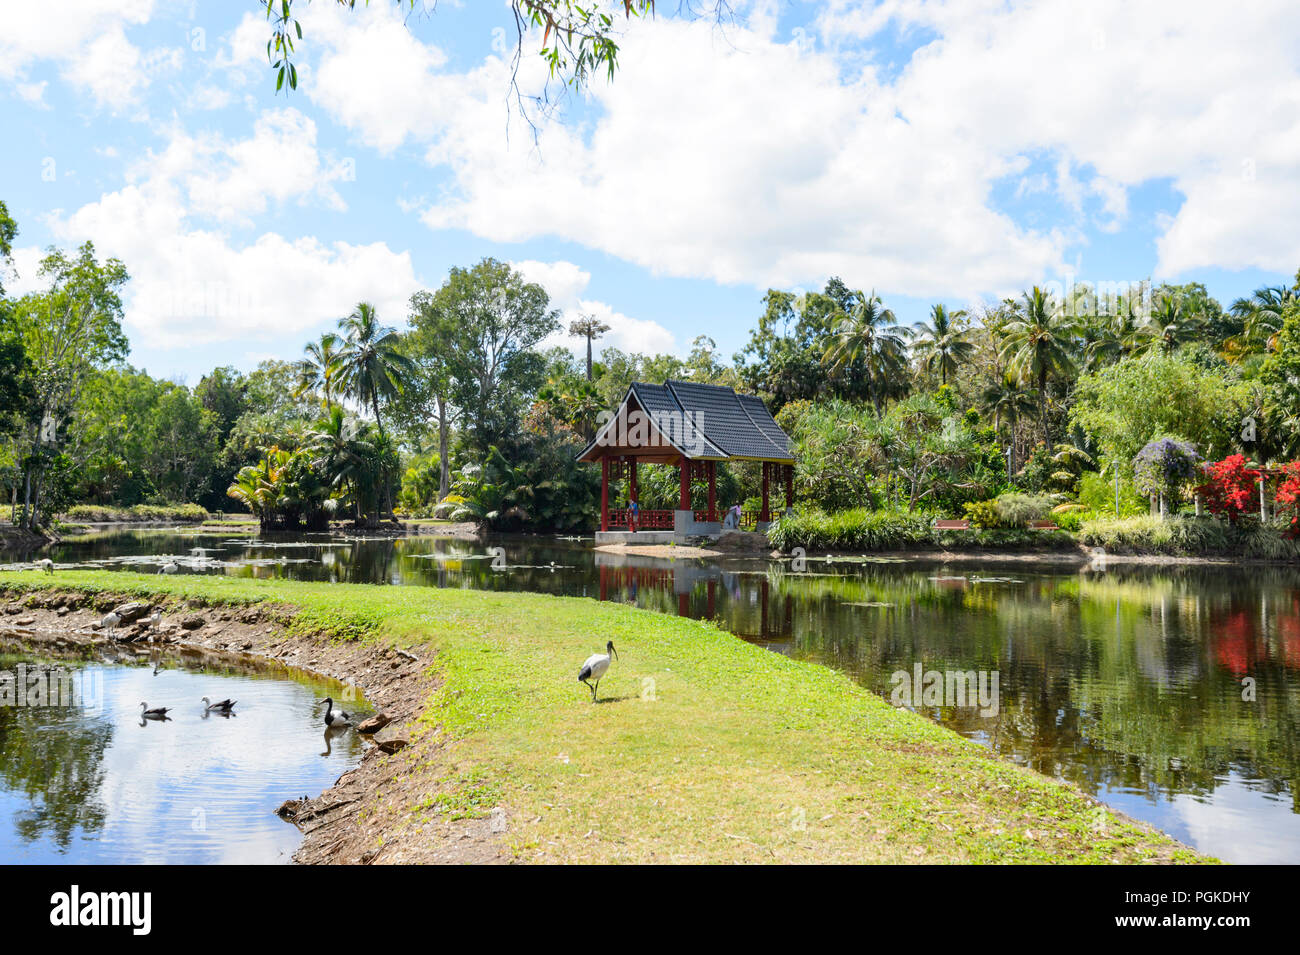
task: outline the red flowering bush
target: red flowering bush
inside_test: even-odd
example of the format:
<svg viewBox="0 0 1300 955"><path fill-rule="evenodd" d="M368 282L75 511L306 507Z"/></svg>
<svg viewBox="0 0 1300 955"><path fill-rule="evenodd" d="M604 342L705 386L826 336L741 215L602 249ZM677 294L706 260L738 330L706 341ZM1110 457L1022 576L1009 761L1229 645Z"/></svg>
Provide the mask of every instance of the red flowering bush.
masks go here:
<svg viewBox="0 0 1300 955"><path fill-rule="evenodd" d="M1251 512L1257 499L1260 470L1246 467L1246 460L1242 454L1234 454L1221 461L1207 464L1204 469L1208 480L1196 489L1204 500L1209 511L1217 516L1226 516L1234 523L1240 515ZM1299 483L1296 491L1300 491Z"/></svg>
<svg viewBox="0 0 1300 955"><path fill-rule="evenodd" d="M1281 479L1274 498L1277 516L1289 519L1290 527L1289 535L1293 537L1300 535L1300 462L1292 462L1283 466Z"/></svg>

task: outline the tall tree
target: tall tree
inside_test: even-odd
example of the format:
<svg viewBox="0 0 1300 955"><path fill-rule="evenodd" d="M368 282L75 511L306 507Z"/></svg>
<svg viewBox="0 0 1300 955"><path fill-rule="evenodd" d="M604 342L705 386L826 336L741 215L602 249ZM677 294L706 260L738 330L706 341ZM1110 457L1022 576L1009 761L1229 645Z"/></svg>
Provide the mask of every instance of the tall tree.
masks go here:
<svg viewBox="0 0 1300 955"><path fill-rule="evenodd" d="M73 257L60 250L52 250L42 262L37 275L49 282L46 290L24 296L15 305L18 326L31 367L35 403L32 409L23 472L24 524L33 530L41 517L42 482L46 469L58 456L64 430L84 386L95 369L125 358L129 347L121 325L122 306L118 291L128 278L125 266L115 258L99 263L92 243L86 242Z"/></svg>
<svg viewBox="0 0 1300 955"><path fill-rule="evenodd" d="M571 336L585 338L586 348L586 378L588 382L592 381L593 372L592 344L594 339L601 337L610 330L610 326L600 321L593 315L584 315L581 319L570 321L569 332Z"/></svg>
<svg viewBox="0 0 1300 955"><path fill-rule="evenodd" d="M866 378L870 398L878 414L882 412L884 399L889 391L892 380L904 377L906 366L906 344L903 330L898 326L895 315L874 292L868 295L859 290L851 293L847 310L839 310L832 337L826 347L823 360L831 371L840 372L855 365L861 365Z"/></svg>
<svg viewBox="0 0 1300 955"><path fill-rule="evenodd" d="M1237 299L1230 308L1230 313L1241 320L1244 326L1240 338L1245 349L1251 351L1273 351L1276 344L1277 338L1288 315L1300 310L1300 273L1297 273L1296 284L1290 287L1282 286L1267 286L1256 289L1251 296Z"/></svg>
<svg viewBox="0 0 1300 955"><path fill-rule="evenodd" d="M444 284L432 297L435 305L457 329L453 374L456 389L454 404L463 411L470 443L482 455L492 446L519 439L521 417L529 400L544 380L545 360L535 346L559 328L558 313L550 308L549 299L542 286L529 282L507 264L488 257L471 268L453 268Z"/></svg>
<svg viewBox="0 0 1300 955"><path fill-rule="evenodd" d="M955 374L961 364L969 360L976 346L967 339L968 330L964 323L965 311L949 312L943 303L932 305L929 323L919 324L916 330L918 334L914 346L924 368L932 373L937 369L941 378L941 383L946 385L949 376Z"/></svg>
<svg viewBox="0 0 1300 955"><path fill-rule="evenodd" d="M1039 417L1044 441L1050 442L1047 419L1048 381L1053 376L1065 377L1074 374L1075 365L1072 355L1077 322L1056 306L1049 293L1035 285L1031 290L1024 293L1011 320L1003 328L1002 356L1011 372L1020 378L1034 383L1038 391Z"/></svg>
<svg viewBox="0 0 1300 955"><path fill-rule="evenodd" d="M339 320L338 327L346 334L338 355L339 383L345 393L357 399L363 407L368 405L375 417L376 425L382 435L381 399L388 400L398 395L406 378L415 372L410 359L400 350L400 337L396 330L380 324L374 304L361 301L350 315Z"/></svg>
<svg viewBox="0 0 1300 955"><path fill-rule="evenodd" d="M308 343L304 348L304 357L297 362L298 378L297 396L311 392L322 396L326 412L330 411L339 387L340 379L344 374L340 357L344 340L334 333L324 333L318 341Z"/></svg>
<svg viewBox="0 0 1300 955"><path fill-rule="evenodd" d="M436 293L422 290L411 296L409 319L412 329L405 337L405 352L414 364L416 370L411 380L411 387L403 394L402 407L407 418L424 420L431 411L437 418L439 465L439 499L445 498L450 490L450 456L451 399L455 386L455 376L458 358L466 349L463 330L451 312L444 308Z"/></svg>

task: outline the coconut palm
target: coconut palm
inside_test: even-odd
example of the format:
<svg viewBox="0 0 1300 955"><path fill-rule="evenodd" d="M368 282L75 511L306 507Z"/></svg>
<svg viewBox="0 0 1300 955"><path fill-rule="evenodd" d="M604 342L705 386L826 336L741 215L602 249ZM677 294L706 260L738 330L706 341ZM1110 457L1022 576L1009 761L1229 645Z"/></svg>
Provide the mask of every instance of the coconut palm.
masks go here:
<svg viewBox="0 0 1300 955"><path fill-rule="evenodd" d="M984 412L993 416L995 432L1000 433L1002 424L1007 423L1013 428L1022 417L1033 414L1037 406L1036 394L1031 390L1025 389L1023 383L1016 375L1005 371L985 388L981 396L981 401Z"/></svg>
<svg viewBox="0 0 1300 955"><path fill-rule="evenodd" d="M1144 340L1144 325L1135 308L1133 298L1126 297L1118 302L1114 313L1097 315L1081 330L1084 362L1087 371L1094 371L1141 350Z"/></svg>
<svg viewBox="0 0 1300 955"><path fill-rule="evenodd" d="M941 384L946 384L949 374L955 374L959 366L970 359L976 346L967 339L968 329L963 322L967 313L963 310L950 313L942 303L932 306L929 323L917 323L917 336L914 347L924 369L932 373L937 369L941 378Z"/></svg>
<svg viewBox="0 0 1300 955"><path fill-rule="evenodd" d="M349 419L341 406L334 406L307 436L307 444L330 486L343 493L350 491L353 498L354 518L362 518L362 500L367 473L366 460L374 451L354 419Z"/></svg>
<svg viewBox="0 0 1300 955"><path fill-rule="evenodd" d="M859 366L867 379L868 392L879 415L882 410L882 401L891 379L902 375L907 359L904 332L898 325L894 314L874 292L868 296L859 290L851 293L851 303L847 312L841 312L823 356L823 361L832 372L838 373Z"/></svg>
<svg viewBox="0 0 1300 955"><path fill-rule="evenodd" d="M1075 365L1072 355L1074 337L1077 333L1077 322L1057 307L1045 290L1037 286L1022 294L1022 303L1017 303L1015 315L1003 328L1004 336L1000 352L1010 371L1022 380L1032 381L1037 387L1040 424L1045 440L1049 440L1047 420L1047 385L1050 377L1068 377L1074 373Z"/></svg>
<svg viewBox="0 0 1300 955"><path fill-rule="evenodd" d="M399 393L405 380L415 373L414 363L399 349L400 337L396 330L380 324L373 303L361 302L347 318L339 319L339 327L345 334L343 345L338 355L339 383L344 393L370 408L375 417L376 425L382 433L383 429L380 413L380 399L392 399Z"/></svg>
<svg viewBox="0 0 1300 955"><path fill-rule="evenodd" d="M1300 307L1300 274L1297 274L1297 285L1289 288L1282 286L1267 286L1256 289L1250 297L1237 299L1230 308L1231 314L1243 320L1244 328L1240 338L1243 345L1249 350L1274 350L1276 337L1287 314Z"/></svg>
<svg viewBox="0 0 1300 955"><path fill-rule="evenodd" d="M332 400L338 391L342 374L339 357L343 339L332 333L324 333L318 342L312 342L304 347L305 356L296 363L298 375L298 386L294 397L310 392L322 394L326 411L332 408Z"/></svg>
<svg viewBox="0 0 1300 955"><path fill-rule="evenodd" d="M1141 342L1135 350L1142 353L1149 353L1153 351L1172 351L1181 345L1194 340L1203 332L1205 324L1204 316L1192 310L1186 299L1176 294L1165 294L1158 298L1150 317L1141 330Z"/></svg>

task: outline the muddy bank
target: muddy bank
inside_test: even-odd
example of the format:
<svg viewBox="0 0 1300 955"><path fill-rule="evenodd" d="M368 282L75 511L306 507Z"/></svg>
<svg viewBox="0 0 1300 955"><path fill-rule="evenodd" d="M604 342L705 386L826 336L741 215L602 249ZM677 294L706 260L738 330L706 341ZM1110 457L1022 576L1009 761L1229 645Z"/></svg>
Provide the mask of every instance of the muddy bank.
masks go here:
<svg viewBox="0 0 1300 955"><path fill-rule="evenodd" d="M437 728L418 718L438 682L428 650L417 654L377 641L339 641L316 635L288 632L294 610L281 605L207 606L194 600L145 604L123 595L52 591L23 594L0 591L0 639L9 644L53 654L79 653L91 647L122 660L170 652L185 655L208 654L248 667L281 664L354 685L390 722L372 736L359 765L318 796L299 801L300 793L284 792L279 814L304 834L294 861L307 864L440 863L485 863L511 861L501 838L508 828L509 811L497 806L487 818L452 820L426 808L454 780L455 756ZM122 625L110 631L97 628L104 613L132 603ZM160 627L150 628L146 618L158 606L164 614Z"/></svg>
<svg viewBox="0 0 1300 955"><path fill-rule="evenodd" d="M0 522L0 550L13 550L19 552L31 551L50 543L59 541L59 536L51 532L34 533L14 525Z"/></svg>

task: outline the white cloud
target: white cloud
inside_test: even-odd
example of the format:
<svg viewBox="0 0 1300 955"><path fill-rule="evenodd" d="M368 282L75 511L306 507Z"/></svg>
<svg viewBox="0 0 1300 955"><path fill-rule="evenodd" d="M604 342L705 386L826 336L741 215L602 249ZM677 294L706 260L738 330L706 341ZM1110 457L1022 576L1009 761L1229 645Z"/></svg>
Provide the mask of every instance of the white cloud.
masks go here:
<svg viewBox="0 0 1300 955"><path fill-rule="evenodd" d="M453 184L424 208L423 219L433 229L461 228L502 243L551 235L608 252L662 274L760 286L816 284L833 272L850 282L918 296L1001 294L1057 272L1087 225L1111 233L1126 225L1133 187L1168 180L1187 197L1158 246L1161 271L1179 273L1206 263L1291 268L1300 260L1300 233L1289 227L1300 204L1300 70L1291 52L1300 38L1300 20L1283 0L1227 8L1211 0L1185 3L1175 18L1166 7L1105 0L1096 3L896 0L869 6L848 1L828 3L819 43L783 40L768 9L720 39L711 25L663 17L630 30L615 83L592 85L590 113L542 128L538 151L526 134L506 139L508 66L494 54L464 73L447 72L443 53L416 40L386 4L344 16L325 4L311 8L319 58L309 96L376 149L426 142L428 163L451 170ZM1074 217L1045 232L1017 223L993 204L994 187L1045 155L1057 174L1049 186ZM891 22L915 49L898 72L880 73L874 45ZM1259 174L1249 183L1236 174L1251 157Z"/></svg>
<svg viewBox="0 0 1300 955"><path fill-rule="evenodd" d="M69 243L92 239L101 255L122 258L132 274L126 301L127 326L149 347L185 347L220 341L284 339L347 313L358 300L374 301L385 321L396 322L404 312L408 295L418 287L409 253L392 251L384 242L361 245L265 232L248 242L237 241L214 225L248 222L248 217L288 201L342 204L331 184L339 178L337 169L316 153L314 124L292 108L263 113L249 138L230 142L212 137L194 138L176 129L166 149L133 167L129 184L68 215L55 215L49 224L58 240Z"/></svg>
<svg viewBox="0 0 1300 955"><path fill-rule="evenodd" d="M510 264L529 281L541 285L550 297L552 306L562 312L562 330L543 341L542 347L562 346L585 357L585 342L567 334L568 322L590 315L604 322L611 329L593 347L598 355L600 348L612 346L624 351L650 354L677 353L679 349L672 333L657 322L629 317L604 302L583 297L591 279L591 273L568 261L545 262L526 260Z"/></svg>
<svg viewBox="0 0 1300 955"><path fill-rule="evenodd" d="M126 27L147 23L154 11L154 0L67 0L54 11L40 3L12 3L5 11L4 30L0 32L0 79L18 82L20 94L29 99L34 84L24 81L29 70L41 60L57 64L66 80L90 95L98 106L119 110L137 103L141 92L158 73L178 66L180 51L165 48L144 53L126 37Z"/></svg>

